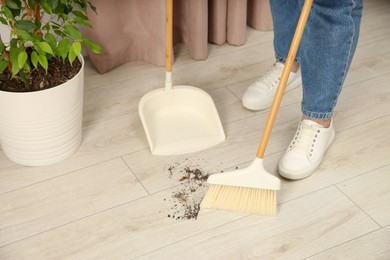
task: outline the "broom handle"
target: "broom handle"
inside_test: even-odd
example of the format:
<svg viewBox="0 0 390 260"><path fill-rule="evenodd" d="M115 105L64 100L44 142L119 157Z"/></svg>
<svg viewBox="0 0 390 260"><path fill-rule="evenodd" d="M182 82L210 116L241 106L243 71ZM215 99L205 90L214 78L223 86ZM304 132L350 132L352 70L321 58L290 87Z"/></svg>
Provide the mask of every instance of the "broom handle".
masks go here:
<svg viewBox="0 0 390 260"><path fill-rule="evenodd" d="M172 40L173 28L173 21L172 23L173 17L173 0L166 0L166 72L171 72L172 70L172 48L173 44Z"/></svg>
<svg viewBox="0 0 390 260"><path fill-rule="evenodd" d="M269 115L259 146L256 157L260 159L264 157L265 151L278 110L280 106L281 101L294 61L306 24L309 15L313 0L305 0L295 32L288 54L281 77L280 81Z"/></svg>
<svg viewBox="0 0 390 260"><path fill-rule="evenodd" d="M173 83L172 82L172 72L173 42L173 0L166 0L166 53L166 65L165 69L166 73L165 84L165 91L170 91L172 88Z"/></svg>

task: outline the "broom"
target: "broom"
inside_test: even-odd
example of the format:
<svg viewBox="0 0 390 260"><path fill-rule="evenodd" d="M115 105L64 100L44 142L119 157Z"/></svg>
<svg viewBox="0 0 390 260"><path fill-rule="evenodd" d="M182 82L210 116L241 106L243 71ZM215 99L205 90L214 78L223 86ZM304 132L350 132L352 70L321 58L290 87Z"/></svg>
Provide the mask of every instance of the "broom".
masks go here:
<svg viewBox="0 0 390 260"><path fill-rule="evenodd" d="M200 206L203 208L213 208L230 210L265 215L277 215L277 204L276 191L280 190L281 184L280 179L264 170L263 159L265 151L270 135L292 67L312 5L313 0L305 0L285 64L280 81L259 146L255 159L249 167L242 169L224 173L213 174L209 177L207 182L212 184L202 201Z"/></svg>

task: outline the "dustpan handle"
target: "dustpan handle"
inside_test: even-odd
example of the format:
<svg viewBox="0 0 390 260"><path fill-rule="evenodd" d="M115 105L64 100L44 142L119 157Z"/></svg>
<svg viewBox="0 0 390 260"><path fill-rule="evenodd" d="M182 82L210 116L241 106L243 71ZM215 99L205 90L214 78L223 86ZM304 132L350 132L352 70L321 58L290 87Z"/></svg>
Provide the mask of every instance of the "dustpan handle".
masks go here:
<svg viewBox="0 0 390 260"><path fill-rule="evenodd" d="M166 0L166 73L165 90L170 90L172 87L172 54L173 42L172 38L173 32L173 0Z"/></svg>
<svg viewBox="0 0 390 260"><path fill-rule="evenodd" d="M259 146L258 151L256 156L259 158L264 158L265 151L271 132L281 101L288 79L290 73L295 59L302 36L303 32L305 28L312 4L313 4L313 0L305 0L296 29L294 35L288 54L281 77L279 84L270 112Z"/></svg>

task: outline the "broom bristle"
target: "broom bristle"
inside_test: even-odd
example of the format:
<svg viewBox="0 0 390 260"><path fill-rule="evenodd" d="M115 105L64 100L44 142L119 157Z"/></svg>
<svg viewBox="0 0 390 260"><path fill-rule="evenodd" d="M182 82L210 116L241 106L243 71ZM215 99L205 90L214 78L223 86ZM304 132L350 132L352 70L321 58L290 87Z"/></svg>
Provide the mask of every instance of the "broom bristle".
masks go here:
<svg viewBox="0 0 390 260"><path fill-rule="evenodd" d="M277 207L276 190L271 190L255 188L221 185L212 184L202 201L200 206L203 208L213 208L236 211L255 214L275 216L277 213Z"/></svg>

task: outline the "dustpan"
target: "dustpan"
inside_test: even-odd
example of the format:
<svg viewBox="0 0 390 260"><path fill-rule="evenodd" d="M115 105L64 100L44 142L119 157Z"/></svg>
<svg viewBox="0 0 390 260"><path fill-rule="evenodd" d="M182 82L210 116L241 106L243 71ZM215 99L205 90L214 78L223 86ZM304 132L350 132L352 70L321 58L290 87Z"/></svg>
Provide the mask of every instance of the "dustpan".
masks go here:
<svg viewBox="0 0 390 260"><path fill-rule="evenodd" d="M152 154L161 155L170 155L190 153L206 149L225 141L225 134L217 110L213 101L209 94L202 90L192 86L182 85L172 86L172 55L173 7L172 0L166 0L166 76L165 87L151 91L142 97L139 103L139 113L150 147Z"/></svg>

